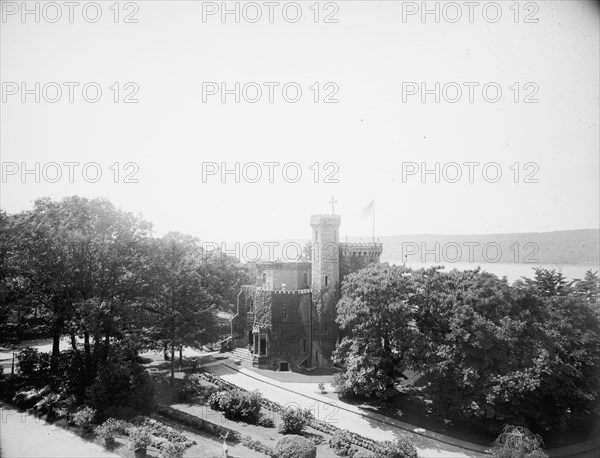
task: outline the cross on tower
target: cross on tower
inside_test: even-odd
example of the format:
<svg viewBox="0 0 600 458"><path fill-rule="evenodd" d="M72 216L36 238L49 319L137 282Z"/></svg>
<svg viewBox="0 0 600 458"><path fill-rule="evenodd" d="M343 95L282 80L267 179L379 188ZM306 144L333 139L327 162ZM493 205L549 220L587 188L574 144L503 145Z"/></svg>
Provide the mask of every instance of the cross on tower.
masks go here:
<svg viewBox="0 0 600 458"><path fill-rule="evenodd" d="M331 200L329 202L332 206L332 214L335 214L335 204L339 202L332 196Z"/></svg>

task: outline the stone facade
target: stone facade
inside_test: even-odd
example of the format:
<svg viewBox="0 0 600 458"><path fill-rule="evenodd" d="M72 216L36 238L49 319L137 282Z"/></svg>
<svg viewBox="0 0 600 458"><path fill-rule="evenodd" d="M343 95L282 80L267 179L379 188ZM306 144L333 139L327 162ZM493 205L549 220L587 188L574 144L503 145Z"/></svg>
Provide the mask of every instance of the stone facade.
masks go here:
<svg viewBox="0 0 600 458"><path fill-rule="evenodd" d="M256 264L256 285L244 285L237 296L237 312L232 321L232 343L235 348L247 347L253 354L253 364L258 367L279 370L296 370L313 367L328 367L331 363L331 355L339 338L339 329L336 322L336 306L344 277L373 263L378 263L382 252L382 243L365 243L357 244L339 243L339 229L342 218L338 215L312 215L311 219L312 239L311 262L260 262Z"/></svg>

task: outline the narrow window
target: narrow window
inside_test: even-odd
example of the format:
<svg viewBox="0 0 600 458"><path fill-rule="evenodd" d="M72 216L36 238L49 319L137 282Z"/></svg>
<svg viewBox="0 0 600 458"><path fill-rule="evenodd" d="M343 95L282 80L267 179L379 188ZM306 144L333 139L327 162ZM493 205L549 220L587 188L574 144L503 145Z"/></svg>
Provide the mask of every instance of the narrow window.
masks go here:
<svg viewBox="0 0 600 458"><path fill-rule="evenodd" d="M328 284L328 276L325 276L325 286L329 285Z"/></svg>
<svg viewBox="0 0 600 458"><path fill-rule="evenodd" d="M307 286L308 284L308 277L307 272L304 272L303 275L303 282L304 286Z"/></svg>
<svg viewBox="0 0 600 458"><path fill-rule="evenodd" d="M281 310L282 312L282 317L284 320L287 319L287 307L285 306L283 306Z"/></svg>
<svg viewBox="0 0 600 458"><path fill-rule="evenodd" d="M325 330L326 334L328 330L328 325L329 324L325 323Z"/></svg>
<svg viewBox="0 0 600 458"><path fill-rule="evenodd" d="M265 273L263 273L263 284L267 285L266 284L267 280L267 274Z"/></svg>

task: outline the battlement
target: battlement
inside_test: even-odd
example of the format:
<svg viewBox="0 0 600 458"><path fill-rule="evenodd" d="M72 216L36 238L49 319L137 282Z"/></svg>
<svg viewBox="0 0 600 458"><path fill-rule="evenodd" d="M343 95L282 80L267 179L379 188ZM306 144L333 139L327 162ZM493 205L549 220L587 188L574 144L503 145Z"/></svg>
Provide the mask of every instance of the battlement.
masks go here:
<svg viewBox="0 0 600 458"><path fill-rule="evenodd" d="M256 262L256 266L259 271L270 270L299 270L299 271L308 269L312 266L310 262L290 262L268 261Z"/></svg>
<svg viewBox="0 0 600 458"><path fill-rule="evenodd" d="M310 289L288 290L273 290L265 288L257 288L258 290L266 292L270 292L274 294L301 295L312 293Z"/></svg>
<svg viewBox="0 0 600 458"><path fill-rule="evenodd" d="M351 249L357 247L370 249L377 248L381 248L382 250L383 245L382 243L366 242L364 243L361 242L357 243L340 243L339 245L341 250L342 248Z"/></svg>
<svg viewBox="0 0 600 458"><path fill-rule="evenodd" d="M341 215L323 214L318 215L311 215L311 225L330 224L339 226L341 223Z"/></svg>
<svg viewBox="0 0 600 458"><path fill-rule="evenodd" d="M369 257L373 257L380 256L383 251L383 243L343 243L339 245L340 255L346 257L350 256L354 257L358 256Z"/></svg>

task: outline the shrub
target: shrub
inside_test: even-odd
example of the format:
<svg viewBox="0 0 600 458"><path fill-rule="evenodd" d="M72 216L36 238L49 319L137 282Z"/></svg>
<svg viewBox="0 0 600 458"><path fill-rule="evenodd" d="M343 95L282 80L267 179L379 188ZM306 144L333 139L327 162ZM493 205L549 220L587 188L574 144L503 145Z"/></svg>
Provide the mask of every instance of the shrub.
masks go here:
<svg viewBox="0 0 600 458"><path fill-rule="evenodd" d="M115 436L120 432L124 432L123 427L120 421L113 418L108 418L103 424L96 427L94 431L97 435L103 438L107 441L114 440Z"/></svg>
<svg viewBox="0 0 600 458"><path fill-rule="evenodd" d="M160 446L161 456L164 458L182 458L184 454L187 447L181 443L175 443L166 441L161 448Z"/></svg>
<svg viewBox="0 0 600 458"><path fill-rule="evenodd" d="M215 410L219 410L220 400L221 394L222 396L223 391L219 392L217 392L212 394L208 397L207 402L210 407Z"/></svg>
<svg viewBox="0 0 600 458"><path fill-rule="evenodd" d="M273 419L267 416L263 415L261 415L257 422L259 426L270 428L274 427L274 423Z"/></svg>
<svg viewBox="0 0 600 458"><path fill-rule="evenodd" d="M251 436L242 436L241 444L250 449L266 455L268 456L272 456L272 449L268 446L257 440L253 440Z"/></svg>
<svg viewBox="0 0 600 458"><path fill-rule="evenodd" d="M353 446L351 442L349 434L345 430L340 430L335 432L333 436L329 440L329 447L332 448L335 454L341 456L352 456Z"/></svg>
<svg viewBox="0 0 600 458"><path fill-rule="evenodd" d="M100 420L110 417L124 416L125 410L147 414L152 411L154 402L153 387L149 376L142 366L135 362L119 361L110 361L99 370L93 385L88 388L87 393L90 399L90 405L96 409Z"/></svg>
<svg viewBox="0 0 600 458"><path fill-rule="evenodd" d="M546 458L547 454L542 450L543 444L541 437L533 433L526 428L521 426L505 425L503 431L493 443L493 449L492 453L495 458Z"/></svg>
<svg viewBox="0 0 600 458"><path fill-rule="evenodd" d="M163 444L167 442L175 444L180 444L186 448L196 443L173 428L166 425L154 419L138 416L131 421L135 426L147 428L150 433L160 438L164 439L161 443Z"/></svg>
<svg viewBox="0 0 600 458"><path fill-rule="evenodd" d="M74 416L73 420L75 424L83 428L88 428L92 426L93 421L96 414L96 410L90 407L84 407L77 411Z"/></svg>
<svg viewBox="0 0 600 458"><path fill-rule="evenodd" d="M146 449L152 442L152 436L148 428L144 427L132 427L129 431L128 435L131 447L135 452L135 450Z"/></svg>
<svg viewBox="0 0 600 458"><path fill-rule="evenodd" d="M37 381L46 379L50 368L50 354L41 352L34 348L27 347L18 353L18 366L20 374L24 377L31 378Z"/></svg>
<svg viewBox="0 0 600 458"><path fill-rule="evenodd" d="M408 441L402 438L391 441L378 442L375 451L377 456L383 458L418 458L417 452L413 445Z"/></svg>
<svg viewBox="0 0 600 458"><path fill-rule="evenodd" d="M325 386L323 382L319 382L318 384L318 388L321 393L323 394L327 393L326 392Z"/></svg>
<svg viewBox="0 0 600 458"><path fill-rule="evenodd" d="M237 432L195 416L170 407L158 404L156 409L158 413L193 428L206 432L211 435L220 436L228 435L231 440L235 441L239 440L239 435Z"/></svg>
<svg viewBox="0 0 600 458"><path fill-rule="evenodd" d="M352 458L377 458L376 455L371 452L367 451L358 451L352 455Z"/></svg>
<svg viewBox="0 0 600 458"><path fill-rule="evenodd" d="M261 396L258 391L248 392L241 390L230 390L232 391L221 392L210 396L209 403L212 407L224 412L226 418L243 420L252 423L256 423L259 417L261 406Z"/></svg>
<svg viewBox="0 0 600 458"><path fill-rule="evenodd" d="M301 434L305 427L309 424L311 417L309 410L305 409L299 409L288 407L281 412L281 422L278 428L278 432L285 434Z"/></svg>
<svg viewBox="0 0 600 458"><path fill-rule="evenodd" d="M198 374L193 374L191 375L186 375L183 380L182 386L180 389L189 393L193 396L199 396L203 398L206 398L218 390L216 387L203 384L203 378Z"/></svg>
<svg viewBox="0 0 600 458"><path fill-rule="evenodd" d="M278 458L316 458L317 446L311 441L303 437L296 435L288 435L279 439L274 447L273 454Z"/></svg>

